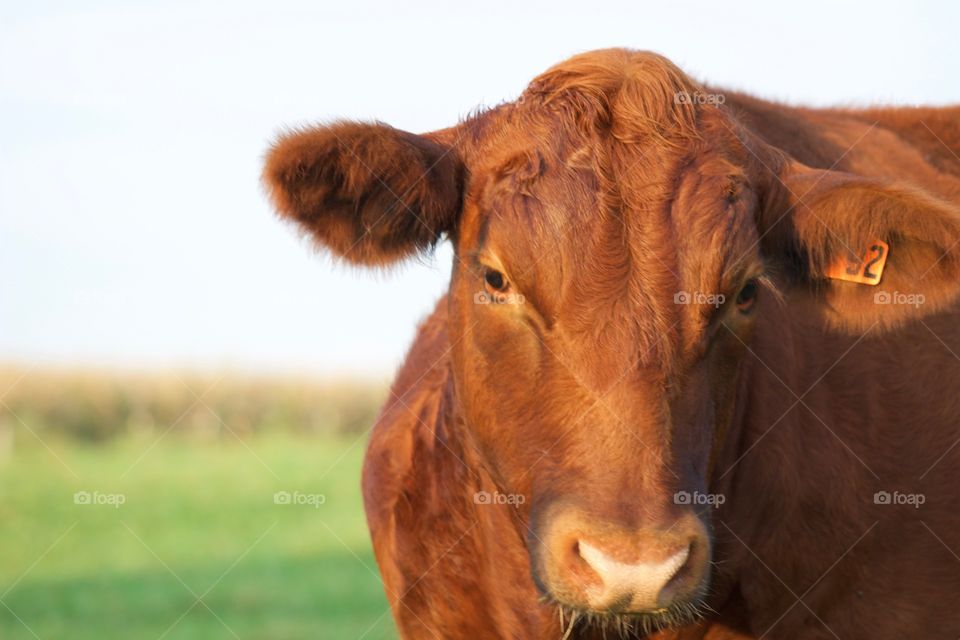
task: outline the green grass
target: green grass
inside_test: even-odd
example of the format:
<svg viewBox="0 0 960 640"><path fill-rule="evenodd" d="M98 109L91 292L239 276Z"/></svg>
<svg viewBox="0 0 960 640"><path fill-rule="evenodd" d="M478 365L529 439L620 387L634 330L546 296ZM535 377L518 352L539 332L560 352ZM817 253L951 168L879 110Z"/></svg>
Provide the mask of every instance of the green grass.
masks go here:
<svg viewBox="0 0 960 640"><path fill-rule="evenodd" d="M207 639L395 638L395 634L366 531L359 488L363 442L330 438L299 438L289 435L262 436L245 441L193 442L174 434L158 439L156 433L94 446L48 441L52 452L19 429L12 455L0 462L0 639ZM282 491L324 495L323 505L275 504L274 493ZM123 505L75 504L75 492L124 495Z"/></svg>

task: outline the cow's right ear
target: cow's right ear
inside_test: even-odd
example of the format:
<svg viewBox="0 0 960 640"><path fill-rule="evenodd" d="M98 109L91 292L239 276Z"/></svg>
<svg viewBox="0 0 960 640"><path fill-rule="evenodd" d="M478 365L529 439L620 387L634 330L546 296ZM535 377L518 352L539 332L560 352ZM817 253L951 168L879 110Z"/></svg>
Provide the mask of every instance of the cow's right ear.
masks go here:
<svg viewBox="0 0 960 640"><path fill-rule="evenodd" d="M945 309L960 299L960 205L912 184L834 171L813 169L793 160L781 170L759 225L764 253L799 281L805 282L824 304L820 306L834 327L861 332L876 325L890 328Z"/></svg>
<svg viewBox="0 0 960 640"><path fill-rule="evenodd" d="M429 137L404 132L382 124L340 122L329 126L294 131L280 136L267 155L263 177L273 203L282 217L295 221L321 244L336 255L356 264L382 266L431 248L443 234L453 229L461 207L463 166L455 150Z"/></svg>

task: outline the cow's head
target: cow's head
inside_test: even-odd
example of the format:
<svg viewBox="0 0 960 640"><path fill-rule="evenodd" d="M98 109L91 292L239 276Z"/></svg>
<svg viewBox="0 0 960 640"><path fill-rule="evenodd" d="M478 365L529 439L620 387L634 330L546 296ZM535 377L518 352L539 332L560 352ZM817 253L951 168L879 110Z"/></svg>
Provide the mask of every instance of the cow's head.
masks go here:
<svg viewBox="0 0 960 640"><path fill-rule="evenodd" d="M426 250L446 236L456 247L448 310L453 374L468 440L502 491L527 496L521 511L535 581L546 597L575 610L610 616L638 616L657 625L680 619L703 601L710 575L711 541L707 516L711 468L734 411L736 380L756 322L784 297L805 296L841 331L893 325L917 310L911 307L873 304L874 287L825 279L827 267L879 237L892 245L884 274L885 288L923 293L926 313L954 300L960 265L954 245L960 235L957 209L916 190L831 171L814 171L762 143L699 86L659 55L609 49L577 56L536 78L520 99L440 132L416 136L381 124L342 123L284 134L268 156L265 178L280 214L299 223L324 246L351 263L381 267Z"/></svg>

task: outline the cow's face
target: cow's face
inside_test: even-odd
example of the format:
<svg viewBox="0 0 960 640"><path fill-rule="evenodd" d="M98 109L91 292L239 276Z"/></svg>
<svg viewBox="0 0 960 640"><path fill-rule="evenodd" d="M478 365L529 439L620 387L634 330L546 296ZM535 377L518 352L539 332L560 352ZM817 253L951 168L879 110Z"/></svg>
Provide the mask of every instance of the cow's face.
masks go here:
<svg viewBox="0 0 960 640"><path fill-rule="evenodd" d="M696 608L707 588L712 546L704 513L724 497L707 494L711 455L729 420L734 388L766 278L753 217L757 198L738 153L739 144L716 112L704 115L698 128L693 110L671 96L663 106L664 132L645 125L621 132L604 124L604 111L617 107L592 103L579 94L558 96L549 76L536 83L521 102L489 114L486 122L473 123L471 144L459 144L467 172L449 303L455 380L470 437L502 491L522 495L527 541L538 586L558 603L582 610L651 615L663 620ZM570 111L575 109L585 121L580 129ZM646 61L667 69L661 60Z"/></svg>
<svg viewBox="0 0 960 640"><path fill-rule="evenodd" d="M787 292L812 291L840 328L898 322L900 310L871 306L869 286L831 284L822 277L827 266L874 237L899 240L887 264L889 286L926 277L928 312L954 299L957 262L939 259L959 236L951 212L889 186L801 167L761 144L669 62L650 54L614 50L581 55L538 77L521 99L444 131L419 137L381 125L343 124L290 134L276 144L265 174L278 210L303 225L334 252L358 264L383 265L425 249L446 233L456 246L448 309L451 360L466 440L504 493L524 496L520 510L535 580L545 596L572 609L600 615L638 617L657 627L696 612L707 590L712 551L707 512L728 497L709 494L712 466L731 420L740 367L755 323L779 295L772 283ZM919 207L927 224L904 232Z"/></svg>

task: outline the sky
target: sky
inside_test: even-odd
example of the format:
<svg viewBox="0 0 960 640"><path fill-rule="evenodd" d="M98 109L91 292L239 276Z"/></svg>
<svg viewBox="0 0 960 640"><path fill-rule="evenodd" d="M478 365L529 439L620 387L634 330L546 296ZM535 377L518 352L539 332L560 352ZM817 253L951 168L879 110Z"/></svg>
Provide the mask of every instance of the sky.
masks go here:
<svg viewBox="0 0 960 640"><path fill-rule="evenodd" d="M378 274L335 263L272 214L259 180L263 156L274 136L285 127L328 122L335 118L376 119L416 133L449 126L477 108L515 98L535 75L576 52L620 45L663 53L700 81L792 103L813 105L944 104L960 102L960 3L861 3L866 10L833 2L516 3L236 2L7 2L0 4L0 363L303 372L340 376L387 377L400 363L419 322L431 309L449 281L451 251L444 245L433 258Z"/></svg>

